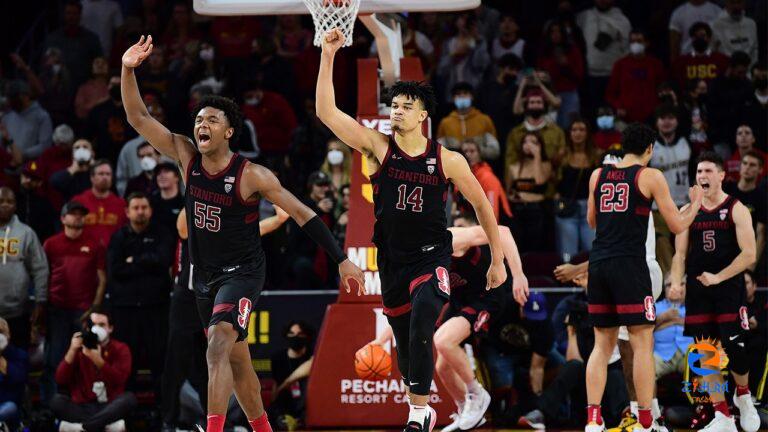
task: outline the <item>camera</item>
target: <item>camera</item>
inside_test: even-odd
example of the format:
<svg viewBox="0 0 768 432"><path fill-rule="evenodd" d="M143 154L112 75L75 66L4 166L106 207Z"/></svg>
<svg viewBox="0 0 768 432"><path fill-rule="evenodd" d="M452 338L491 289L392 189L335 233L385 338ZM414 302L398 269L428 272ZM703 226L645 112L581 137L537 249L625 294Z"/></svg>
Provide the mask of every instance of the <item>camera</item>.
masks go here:
<svg viewBox="0 0 768 432"><path fill-rule="evenodd" d="M83 346L89 349L96 349L99 344L98 336L93 332L89 329L83 331L82 334Z"/></svg>

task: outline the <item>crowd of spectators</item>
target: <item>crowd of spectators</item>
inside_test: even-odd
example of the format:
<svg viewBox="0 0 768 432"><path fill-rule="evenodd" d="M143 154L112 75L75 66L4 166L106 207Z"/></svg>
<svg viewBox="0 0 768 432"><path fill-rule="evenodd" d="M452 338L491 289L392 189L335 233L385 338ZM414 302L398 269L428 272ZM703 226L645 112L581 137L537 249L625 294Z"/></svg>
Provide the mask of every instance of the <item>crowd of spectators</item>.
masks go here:
<svg viewBox="0 0 768 432"><path fill-rule="evenodd" d="M352 153L314 115L314 95L320 50L313 46L311 20L300 16L203 17L192 12L191 1L84 0L55 2L53 17L45 23L46 37L0 61L0 228L2 235L0 322L0 421L18 425L22 395L11 384L23 382L30 360L25 355L45 340L39 391L41 406L50 407L69 430L121 430L136 400L130 392L139 370L149 370L151 386L159 396L168 385L177 392L182 382L163 383L164 366L173 355L165 346L182 330L157 317L176 313L186 286L167 271L179 267L177 219L184 203L182 178L174 162L163 157L128 125L120 96L120 54L143 34L154 35L154 52L136 74L148 112L173 131L190 134L190 109L205 94L231 96L243 109L245 129L232 149L274 171L285 186L321 216L343 246L348 221ZM600 164L603 154L620 146L620 133L629 122L646 122L659 132L651 165L663 171L677 205L685 204L697 154L713 148L727 160L727 190L748 206L754 222L759 259L749 276L752 285L766 282L766 207L768 72L766 65L766 9L763 1L743 0L650 2L562 0L538 3L495 1L466 12L401 14L405 55L418 57L441 102L431 133L440 144L464 154L489 199L500 223L511 227L532 282L554 286L549 264L586 258L595 234L585 222L589 172ZM541 309L509 310L507 326L483 343L482 355L489 363L499 413L518 403L504 391L521 386L514 371L519 367L537 369L525 391L537 396L521 406L549 418L570 418L554 406L580 406L588 324L578 318L584 298L573 297L541 316ZM267 290L336 289L336 266L291 221L264 242L268 257ZM337 102L347 113L355 113L355 59L376 55L375 42L362 26L357 26L351 47L340 50L334 72ZM660 373L680 369L681 293L671 293L659 306L656 361ZM673 235L656 216L657 256L666 274L673 254ZM750 293L754 330L765 332L764 298ZM546 369L562 366L551 388L536 382ZM296 345L287 355L298 366L306 361L308 347ZM177 403L162 399L163 421L172 425ZM542 320L554 325L554 337L541 340L543 332L529 322ZM468 208L462 196L454 195L450 212L455 216ZM309 332L300 322L285 333L290 339ZM262 219L275 215L276 209L266 201L260 208ZM294 413L302 411L282 395L281 409ZM533 347L535 354L511 358L506 354ZM98 335L96 345L85 345L86 333ZM279 372L285 380L294 370Z"/></svg>

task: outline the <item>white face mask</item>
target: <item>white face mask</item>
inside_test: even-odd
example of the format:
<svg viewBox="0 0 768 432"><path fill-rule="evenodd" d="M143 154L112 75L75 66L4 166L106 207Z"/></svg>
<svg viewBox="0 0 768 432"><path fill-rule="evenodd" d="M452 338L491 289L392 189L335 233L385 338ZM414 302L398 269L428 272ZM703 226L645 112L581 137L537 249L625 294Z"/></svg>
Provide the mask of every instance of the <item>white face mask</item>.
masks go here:
<svg viewBox="0 0 768 432"><path fill-rule="evenodd" d="M4 334L0 333L0 351L2 351L7 347L9 342L7 336Z"/></svg>
<svg viewBox="0 0 768 432"><path fill-rule="evenodd" d="M52 65L52 70L54 74L58 74L61 70L62 66L61 64L56 64Z"/></svg>
<svg viewBox="0 0 768 432"><path fill-rule="evenodd" d="M97 325L93 325L91 328L91 332L97 335L99 343L104 343L107 339L108 335L107 330L102 327Z"/></svg>
<svg viewBox="0 0 768 432"><path fill-rule="evenodd" d="M73 153L73 158L78 162L85 162L90 160L92 156L91 151L90 149L82 147L75 149Z"/></svg>
<svg viewBox="0 0 768 432"><path fill-rule="evenodd" d="M253 97L245 99L245 104L250 106L254 106L258 104L260 100L258 97Z"/></svg>
<svg viewBox="0 0 768 432"><path fill-rule="evenodd" d="M344 155L342 151L334 149L335 150L330 150L327 155L327 159L330 165L338 165L342 163L344 159Z"/></svg>
<svg viewBox="0 0 768 432"><path fill-rule="evenodd" d="M152 157L148 156L146 156L142 158L141 157L140 164L143 171L150 171L154 170L157 165L157 161Z"/></svg>
<svg viewBox="0 0 768 432"><path fill-rule="evenodd" d="M637 42L631 42L629 48L631 53L635 55L639 55L644 53L645 49L645 45L641 43Z"/></svg>
<svg viewBox="0 0 768 432"><path fill-rule="evenodd" d="M207 49L202 49L199 53L200 59L204 61L211 61L213 60L215 56L214 49L212 48L205 48Z"/></svg>

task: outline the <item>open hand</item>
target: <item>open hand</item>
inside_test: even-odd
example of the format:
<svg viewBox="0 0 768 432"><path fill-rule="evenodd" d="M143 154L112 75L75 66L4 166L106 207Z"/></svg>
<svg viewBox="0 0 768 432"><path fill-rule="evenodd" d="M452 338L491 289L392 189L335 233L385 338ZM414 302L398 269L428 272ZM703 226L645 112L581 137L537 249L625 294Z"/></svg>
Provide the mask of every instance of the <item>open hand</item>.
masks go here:
<svg viewBox="0 0 768 432"><path fill-rule="evenodd" d="M359 296L365 294L365 288L363 272L360 268L349 261L349 259L345 259L339 266L339 272L342 283L347 293L351 293L350 279L356 282L358 286L358 290L357 295Z"/></svg>
<svg viewBox="0 0 768 432"><path fill-rule="evenodd" d="M138 42L126 50L122 57L122 62L125 67L132 68L137 68L151 53L153 48L152 37L151 35L146 38L142 35Z"/></svg>
<svg viewBox="0 0 768 432"><path fill-rule="evenodd" d="M337 27L326 32L322 40L322 49L323 53L330 55L334 55L345 43L345 37L343 33Z"/></svg>

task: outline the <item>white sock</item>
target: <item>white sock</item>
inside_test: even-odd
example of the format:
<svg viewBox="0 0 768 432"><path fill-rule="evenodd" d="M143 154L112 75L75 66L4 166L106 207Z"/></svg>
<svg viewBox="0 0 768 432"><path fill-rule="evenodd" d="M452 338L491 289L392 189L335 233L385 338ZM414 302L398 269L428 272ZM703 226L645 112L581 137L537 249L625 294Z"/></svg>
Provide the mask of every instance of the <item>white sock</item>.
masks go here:
<svg viewBox="0 0 768 432"><path fill-rule="evenodd" d="M483 391L483 387L480 384L476 379L473 379L471 383L467 385L467 389L469 393L471 393L475 395L479 394Z"/></svg>
<svg viewBox="0 0 768 432"><path fill-rule="evenodd" d="M408 423L412 422L416 422L421 425L423 425L425 420L426 415L428 410L428 405L420 406L409 404L410 409L409 414Z"/></svg>
<svg viewBox="0 0 768 432"><path fill-rule="evenodd" d="M630 401L630 408L631 414L635 416L635 418L639 418L639 406L637 401Z"/></svg>
<svg viewBox="0 0 768 432"><path fill-rule="evenodd" d="M657 397L652 399L651 410L652 416L654 420L655 420L661 417L660 409Z"/></svg>

